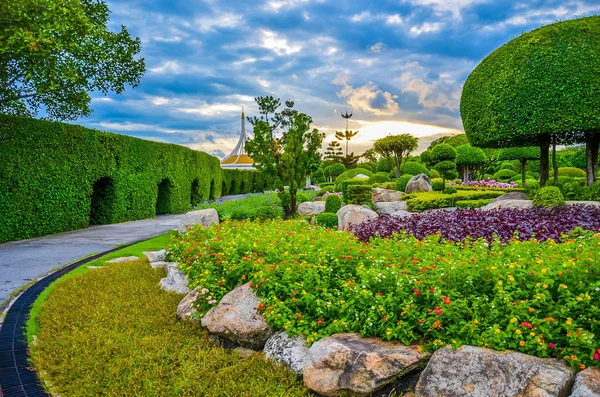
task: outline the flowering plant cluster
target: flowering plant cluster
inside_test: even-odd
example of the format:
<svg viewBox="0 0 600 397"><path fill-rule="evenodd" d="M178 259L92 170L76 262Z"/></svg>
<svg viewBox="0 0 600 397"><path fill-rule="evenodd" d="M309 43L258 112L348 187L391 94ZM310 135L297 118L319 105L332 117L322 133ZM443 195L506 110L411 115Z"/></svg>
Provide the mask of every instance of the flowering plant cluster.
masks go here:
<svg viewBox="0 0 600 397"><path fill-rule="evenodd" d="M225 222L210 228L196 227L182 237L175 238L168 248L168 260L181 262L181 269L188 275L191 287L197 287L205 293L196 302L200 317L237 285L249 282L260 298L259 310L268 323L293 335L304 334L309 344L326 336L342 332L357 332L364 336L374 336L407 344L419 343L425 349L431 351L449 344L455 346L468 344L500 350L511 349L542 357L558 357L579 370L599 364L600 344L595 336L600 334L600 310L597 303L600 298L600 235L583 231L578 237L564 238L564 242L512 239L503 244L499 239L451 242L434 235L421 239L405 234L362 242L351 234L324 229L301 220L255 222Z"/></svg>
<svg viewBox="0 0 600 397"><path fill-rule="evenodd" d="M486 180L474 181L470 181L462 182L462 185L467 186L471 186L487 188L518 188L518 183L512 181L507 183L496 181L488 177L488 179Z"/></svg>
<svg viewBox="0 0 600 397"><path fill-rule="evenodd" d="M430 235L439 234L441 238L452 241L473 240L480 238L490 241L497 238L504 243L514 238L521 240L528 240L534 237L540 241L550 239L561 241L563 234L567 234L577 228L596 231L600 231L600 208L595 206L571 206L569 207L518 209L506 208L482 211L471 209L458 209L454 211L438 211L414 214L409 217L380 217L376 219L353 227L352 231L360 239L366 242L375 237L388 237L403 231L415 236L420 239Z"/></svg>
<svg viewBox="0 0 600 397"><path fill-rule="evenodd" d="M320 196L315 196L314 199L316 201L325 201L327 197L331 195L335 195L341 198L342 198L342 192L327 192Z"/></svg>

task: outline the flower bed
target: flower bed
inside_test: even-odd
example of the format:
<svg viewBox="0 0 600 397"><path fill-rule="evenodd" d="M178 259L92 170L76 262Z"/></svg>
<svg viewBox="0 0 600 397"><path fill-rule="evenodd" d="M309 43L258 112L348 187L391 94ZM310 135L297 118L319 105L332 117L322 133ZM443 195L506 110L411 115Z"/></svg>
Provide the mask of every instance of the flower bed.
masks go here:
<svg viewBox="0 0 600 397"><path fill-rule="evenodd" d="M250 282L261 299L259 309L271 325L292 334L304 334L309 344L331 334L351 331L409 344L418 342L427 349L434 350L448 344L456 345L469 344L497 349L511 349L542 357L560 357L579 369L598 363L594 355L599 347L594 335L600 335L600 311L596 303L600 296L600 263L598 255L600 236L588 232L559 244L551 240L540 242L536 240L500 242L483 240L455 243L432 236L420 240L408 235L374 239L365 244L350 234L327 230L302 221L242 222L226 222L211 228L196 228L171 243L169 259L182 262L181 268L190 278L190 286L207 290L196 302L198 315L202 315L225 294L239 284Z"/></svg>
<svg viewBox="0 0 600 397"><path fill-rule="evenodd" d="M472 181L463 182L462 185L467 186L481 187L490 188L494 188L513 189L518 188L518 183L514 182L510 182L504 183L505 182L496 181L490 178L486 179L488 180Z"/></svg>
<svg viewBox="0 0 600 397"><path fill-rule="evenodd" d="M572 206L546 209L542 208L521 209L505 208L486 211L467 209L460 209L453 211L443 211L415 214L409 217L381 217L375 220L364 223L353 228L353 232L360 240L367 241L375 237L388 237L396 233L404 231L419 238L437 234L444 239L458 241L483 238L490 242L497 236L502 242L506 242L514 237L516 231L519 240L528 240L534 237L540 241L550 239L561 241L562 235L570 232L576 228L596 231L600 230L600 208L593 206Z"/></svg>

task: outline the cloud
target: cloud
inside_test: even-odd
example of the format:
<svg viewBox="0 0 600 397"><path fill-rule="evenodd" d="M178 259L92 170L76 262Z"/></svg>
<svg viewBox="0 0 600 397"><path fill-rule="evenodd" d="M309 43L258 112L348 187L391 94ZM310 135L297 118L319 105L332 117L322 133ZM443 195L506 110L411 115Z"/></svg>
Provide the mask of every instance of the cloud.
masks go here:
<svg viewBox="0 0 600 397"><path fill-rule="evenodd" d="M469 8L476 4L489 2L491 0L412 0L412 4L419 6L424 6L429 7L441 14L450 12L455 18L461 18L463 9Z"/></svg>
<svg viewBox="0 0 600 397"><path fill-rule="evenodd" d="M280 37L278 34L272 31L262 30L262 39L261 46L274 52L278 55L290 55L299 52L303 47L299 44L292 44L285 38Z"/></svg>
<svg viewBox="0 0 600 397"><path fill-rule="evenodd" d="M461 90L457 87L453 87L452 82L444 81L439 79L432 82L427 82L419 77L415 77L409 72L404 72L400 79L404 86L403 93L408 92L412 92L418 94L418 103L427 108L446 108L451 111L456 111L459 106L460 96Z"/></svg>
<svg viewBox="0 0 600 397"><path fill-rule="evenodd" d="M347 100L347 102L354 110L363 111L376 115L394 115L399 111L399 107L395 100L397 97L388 92L384 92L371 82L369 82L363 86L354 89L349 83L349 75L340 75L333 80L331 84L342 86L342 90L338 92L338 96Z"/></svg>
<svg viewBox="0 0 600 397"><path fill-rule="evenodd" d="M228 13L220 13L216 15L208 17L202 17L196 18L194 22L197 27L199 31L204 33L213 31L217 29L224 28L229 28L229 29L238 27L242 21L242 17L239 15L227 12Z"/></svg>
<svg viewBox="0 0 600 397"><path fill-rule="evenodd" d="M418 26L412 26L410 29L410 33L414 35L420 35L424 33L428 33L435 32L439 31L441 27L441 24L437 22L433 23L426 22Z"/></svg>
<svg viewBox="0 0 600 397"><path fill-rule="evenodd" d="M380 53L386 49L386 45L384 43L380 42L377 43L369 47L369 51L375 53Z"/></svg>

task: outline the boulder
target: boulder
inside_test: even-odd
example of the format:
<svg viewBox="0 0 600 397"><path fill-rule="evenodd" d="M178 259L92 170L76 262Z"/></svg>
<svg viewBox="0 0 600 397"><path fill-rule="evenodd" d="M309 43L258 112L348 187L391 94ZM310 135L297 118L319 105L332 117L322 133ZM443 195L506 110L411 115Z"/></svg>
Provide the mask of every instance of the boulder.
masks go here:
<svg viewBox="0 0 600 397"><path fill-rule="evenodd" d="M506 199L508 200L503 200L492 202L480 208L480 210L488 210L504 208L526 209L533 208L533 200L522 200Z"/></svg>
<svg viewBox="0 0 600 397"><path fill-rule="evenodd" d="M180 294L186 294L190 292L187 286L188 280L187 276L179 269L177 264L172 264L166 267L167 275L166 277L160 280L160 285L163 290L169 292L174 292Z"/></svg>
<svg viewBox="0 0 600 397"><path fill-rule="evenodd" d="M379 218L376 212L365 206L355 205L345 205L337 211L338 221L338 230L347 230L352 225L356 225L372 220Z"/></svg>
<svg viewBox="0 0 600 397"><path fill-rule="evenodd" d="M192 306L193 302L195 302L199 295L201 295L200 291L196 288L190 292L182 299L178 305L176 315L179 320L186 321L199 322L200 319L192 317L195 311Z"/></svg>
<svg viewBox="0 0 600 397"><path fill-rule="evenodd" d="M153 263L154 262L164 261L165 260L166 250L162 249L163 250L155 251L144 251L143 254L147 257L149 262Z"/></svg>
<svg viewBox="0 0 600 397"><path fill-rule="evenodd" d="M413 215L414 214L408 211L403 210L399 210L391 214L391 216L401 217L405 217Z"/></svg>
<svg viewBox="0 0 600 397"><path fill-rule="evenodd" d="M261 349L272 335L274 331L266 322L262 315L259 314L256 309L259 304L259 299L251 288L249 283L238 286L222 298L218 305L210 309L202 319L200 324L204 327L211 333L225 338L237 343L242 346L254 349Z"/></svg>
<svg viewBox="0 0 600 397"><path fill-rule="evenodd" d="M183 234L187 232L193 225L200 224L204 227L207 227L213 224L219 224L219 216L217 212L214 208L210 208L201 210L193 211L186 213L183 218L178 225L178 231Z"/></svg>
<svg viewBox="0 0 600 397"><path fill-rule="evenodd" d="M370 178L366 175L362 174L357 174L353 179L362 180L366 180Z"/></svg>
<svg viewBox="0 0 600 397"><path fill-rule="evenodd" d="M405 190L406 194L422 192L427 192L432 191L432 186L431 179L425 174L421 173L411 178L407 184Z"/></svg>
<svg viewBox="0 0 600 397"><path fill-rule="evenodd" d="M526 194L522 192L514 191L516 192L509 192L502 195L494 199L492 202L494 202L506 200L527 200L528 198Z"/></svg>
<svg viewBox="0 0 600 397"><path fill-rule="evenodd" d="M372 192L372 203L387 202L395 202L400 200L406 193L394 190L378 188L374 188Z"/></svg>
<svg viewBox="0 0 600 397"><path fill-rule="evenodd" d="M568 206L591 206L600 207L600 201L565 201L565 205Z"/></svg>
<svg viewBox="0 0 600 397"><path fill-rule="evenodd" d="M325 201L316 201L314 202L304 202L299 204L297 209L299 215L304 216L315 216L325 212Z"/></svg>
<svg viewBox="0 0 600 397"><path fill-rule="evenodd" d="M109 260L105 263L121 263L135 261L141 259L136 256L129 256L127 257L120 257Z"/></svg>
<svg viewBox="0 0 600 397"><path fill-rule="evenodd" d="M578 372L572 392L570 397L600 397L600 369L594 368L589 368L579 373Z"/></svg>
<svg viewBox="0 0 600 397"><path fill-rule="evenodd" d="M409 207L405 201L397 201L393 202L381 202L373 203L374 208L376 213L381 216L384 215L390 215L398 211L408 211Z"/></svg>
<svg viewBox="0 0 600 397"><path fill-rule="evenodd" d="M517 352L499 352L488 349L470 346L463 346L455 350L449 346L435 352L421 376L415 390L416 394L421 397L455 396L484 397L537 397L566 396L574 380L574 370L566 366L562 361L553 359L543 359Z"/></svg>
<svg viewBox="0 0 600 397"><path fill-rule="evenodd" d="M290 338L285 331L279 331L269 338L265 344L263 352L266 357L286 365L294 372L300 375L302 375L304 368L307 364L308 360L308 355L309 349L306 343L305 338L298 336Z"/></svg>
<svg viewBox="0 0 600 397"><path fill-rule="evenodd" d="M310 389L321 395L330 396L350 395L355 396L367 396L384 387L397 378L418 369L425 355L419 352L417 346L406 346L393 342L385 342L375 338L362 338L357 334L349 333L335 335L319 340L310 347L308 357L310 361L303 371L304 384Z"/></svg>
<svg viewBox="0 0 600 397"><path fill-rule="evenodd" d="M180 263L178 262L169 262L160 261L156 262L152 262L150 263L153 269L154 268L164 268L166 271L169 266L179 266Z"/></svg>

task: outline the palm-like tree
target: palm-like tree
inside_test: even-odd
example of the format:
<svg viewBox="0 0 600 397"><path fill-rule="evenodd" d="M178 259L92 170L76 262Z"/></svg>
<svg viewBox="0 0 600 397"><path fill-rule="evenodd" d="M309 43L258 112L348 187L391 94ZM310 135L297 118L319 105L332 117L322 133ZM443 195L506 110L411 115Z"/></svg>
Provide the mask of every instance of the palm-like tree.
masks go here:
<svg viewBox="0 0 600 397"><path fill-rule="evenodd" d="M336 131L335 136L338 140L346 140L346 156L348 156L348 144L351 139L358 134L359 131L346 130L344 131Z"/></svg>

